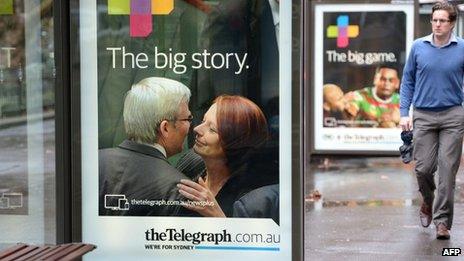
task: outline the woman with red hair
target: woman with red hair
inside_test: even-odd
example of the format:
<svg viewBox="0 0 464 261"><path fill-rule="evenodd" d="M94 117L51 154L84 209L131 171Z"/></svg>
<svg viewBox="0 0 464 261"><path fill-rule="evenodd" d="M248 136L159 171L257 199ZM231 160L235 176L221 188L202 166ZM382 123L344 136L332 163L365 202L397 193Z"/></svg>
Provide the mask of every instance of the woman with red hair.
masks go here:
<svg viewBox="0 0 464 261"><path fill-rule="evenodd" d="M189 204L183 205L188 209L195 211L203 216L218 217L232 217L232 205L237 200L252 189L246 181L248 176L254 173L248 173L247 162L255 150L265 143L268 138L267 122L263 113L257 105L248 99L241 96L234 96L224 95L216 98L213 104L205 114L202 123L193 129L197 137L193 149L204 161L206 168L197 179L198 183L188 180L182 180L178 185L180 193L188 199Z"/></svg>

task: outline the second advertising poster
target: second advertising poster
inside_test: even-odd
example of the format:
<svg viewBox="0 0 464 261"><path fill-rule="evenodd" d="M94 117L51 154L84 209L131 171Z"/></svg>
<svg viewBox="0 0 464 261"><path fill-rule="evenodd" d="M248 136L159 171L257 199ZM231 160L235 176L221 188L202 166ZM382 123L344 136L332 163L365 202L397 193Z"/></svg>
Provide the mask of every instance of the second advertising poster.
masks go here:
<svg viewBox="0 0 464 261"><path fill-rule="evenodd" d="M413 5L387 5L379 4L363 5L348 4L344 5L315 5L315 60L313 117L314 121L314 152L328 151L335 152L380 152L395 153L401 144L399 122L399 91L404 64L413 38Z"/></svg>

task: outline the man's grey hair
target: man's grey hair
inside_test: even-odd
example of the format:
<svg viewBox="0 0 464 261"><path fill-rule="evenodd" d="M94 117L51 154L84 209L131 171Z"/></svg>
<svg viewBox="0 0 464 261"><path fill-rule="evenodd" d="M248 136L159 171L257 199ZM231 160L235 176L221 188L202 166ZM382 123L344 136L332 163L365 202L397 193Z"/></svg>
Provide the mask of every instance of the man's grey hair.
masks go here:
<svg viewBox="0 0 464 261"><path fill-rule="evenodd" d="M166 78L156 77L148 77L133 85L127 93L125 98L123 116L125 129L128 139L141 143L152 144L158 141L157 134L160 123L164 120L175 120L179 111L180 104L184 102L188 103L191 95L189 88L180 82Z"/></svg>

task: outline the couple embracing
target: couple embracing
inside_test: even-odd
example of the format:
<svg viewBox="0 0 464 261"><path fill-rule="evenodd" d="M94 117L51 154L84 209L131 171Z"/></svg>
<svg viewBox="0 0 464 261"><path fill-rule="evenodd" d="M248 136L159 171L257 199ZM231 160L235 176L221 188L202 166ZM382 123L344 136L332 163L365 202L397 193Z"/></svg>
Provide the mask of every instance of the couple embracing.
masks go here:
<svg viewBox="0 0 464 261"><path fill-rule="evenodd" d="M225 95L217 97L203 118L202 122L194 128L195 140L193 147L179 160L177 169L170 165L167 159L183 150L184 141L189 132L193 118L188 105L191 96L189 88L181 83L167 78L151 77L134 84L125 97L123 113L124 125L127 137L118 147L100 150L99 155L99 215L158 216L256 217L263 218L273 218L278 224L278 184L270 185L271 180L257 179L253 176L263 176L250 163L268 138L268 128L265 116L257 105L245 97ZM117 209L106 207L105 198L109 195L124 195L130 206L125 209Z"/></svg>

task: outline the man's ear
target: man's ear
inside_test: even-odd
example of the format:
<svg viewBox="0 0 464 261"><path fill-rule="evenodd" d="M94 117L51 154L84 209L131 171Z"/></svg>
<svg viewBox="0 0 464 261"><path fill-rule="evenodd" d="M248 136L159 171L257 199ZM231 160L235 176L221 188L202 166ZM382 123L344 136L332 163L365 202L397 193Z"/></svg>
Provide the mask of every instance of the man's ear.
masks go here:
<svg viewBox="0 0 464 261"><path fill-rule="evenodd" d="M164 120L160 123L159 128L159 133L161 137L166 138L169 136L169 121L165 120Z"/></svg>

